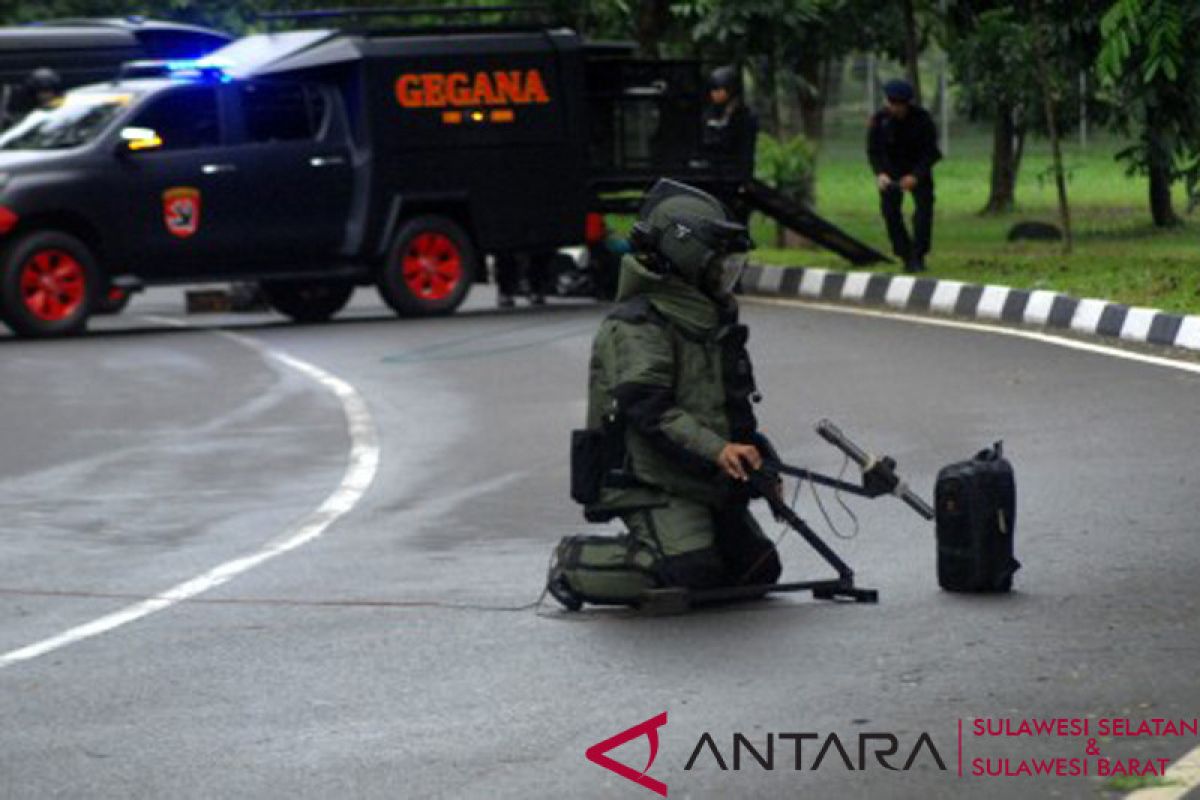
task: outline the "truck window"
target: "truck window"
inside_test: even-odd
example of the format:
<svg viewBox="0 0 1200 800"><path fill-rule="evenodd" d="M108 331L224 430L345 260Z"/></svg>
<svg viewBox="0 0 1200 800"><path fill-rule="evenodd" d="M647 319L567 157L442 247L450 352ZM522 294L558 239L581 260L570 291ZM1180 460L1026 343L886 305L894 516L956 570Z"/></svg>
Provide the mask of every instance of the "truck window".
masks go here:
<svg viewBox="0 0 1200 800"><path fill-rule="evenodd" d="M322 95L318 90L298 84L280 83L252 83L241 86L241 94L247 139L252 142L266 142L313 139L319 135L326 113L326 104Z"/></svg>
<svg viewBox="0 0 1200 800"><path fill-rule="evenodd" d="M44 150L67 149L86 144L100 135L116 117L123 113L135 96L130 93L71 92L66 95L62 103L54 109L33 111L0 136L0 150Z"/></svg>
<svg viewBox="0 0 1200 800"><path fill-rule="evenodd" d="M218 146L220 142L217 99L214 87L189 87L175 90L154 101L137 115L131 126L150 128L157 132L163 143L162 150L182 150Z"/></svg>

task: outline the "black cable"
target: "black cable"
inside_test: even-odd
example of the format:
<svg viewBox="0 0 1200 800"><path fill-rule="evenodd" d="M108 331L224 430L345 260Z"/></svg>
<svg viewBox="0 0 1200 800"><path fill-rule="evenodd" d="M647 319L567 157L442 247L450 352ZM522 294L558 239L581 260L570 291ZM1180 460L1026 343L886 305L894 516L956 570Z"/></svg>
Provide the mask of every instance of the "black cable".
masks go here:
<svg viewBox="0 0 1200 800"><path fill-rule="evenodd" d="M815 487L815 483L809 478L809 484L812 495L830 531L838 538L844 540L850 540L856 538L861 530L857 517L842 499L840 490L835 490L835 497L852 521L854 526L853 534L845 535L838 530L827 512ZM851 459L847 456L844 460L837 479L842 479Z"/></svg>

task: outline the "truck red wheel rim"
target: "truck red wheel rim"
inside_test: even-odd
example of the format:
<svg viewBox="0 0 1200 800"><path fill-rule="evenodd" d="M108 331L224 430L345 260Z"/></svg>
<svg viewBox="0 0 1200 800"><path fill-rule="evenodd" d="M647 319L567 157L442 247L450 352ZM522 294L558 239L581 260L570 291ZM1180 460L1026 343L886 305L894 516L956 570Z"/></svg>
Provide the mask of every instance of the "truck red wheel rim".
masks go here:
<svg viewBox="0 0 1200 800"><path fill-rule="evenodd" d="M82 303L86 294L86 281L84 269L77 259L69 253L60 249L43 249L35 252L23 265L20 276L20 288L22 299L29 312L39 319L50 322L57 322L68 318L75 313Z"/></svg>
<svg viewBox="0 0 1200 800"><path fill-rule="evenodd" d="M422 300L441 300L451 296L462 279L462 258L459 248L449 236L436 232L425 232L414 237L408 245L402 257L403 279L413 295Z"/></svg>

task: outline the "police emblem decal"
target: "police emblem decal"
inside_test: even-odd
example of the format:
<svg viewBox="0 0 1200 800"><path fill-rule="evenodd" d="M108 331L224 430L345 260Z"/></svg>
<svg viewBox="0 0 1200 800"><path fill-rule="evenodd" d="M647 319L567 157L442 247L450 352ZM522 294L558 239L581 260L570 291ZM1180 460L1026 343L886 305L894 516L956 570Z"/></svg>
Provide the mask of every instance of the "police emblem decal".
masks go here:
<svg viewBox="0 0 1200 800"><path fill-rule="evenodd" d="M187 238L196 233L200 222L201 206L201 192L193 187L172 187L163 192L162 198L164 223L169 233L180 238Z"/></svg>

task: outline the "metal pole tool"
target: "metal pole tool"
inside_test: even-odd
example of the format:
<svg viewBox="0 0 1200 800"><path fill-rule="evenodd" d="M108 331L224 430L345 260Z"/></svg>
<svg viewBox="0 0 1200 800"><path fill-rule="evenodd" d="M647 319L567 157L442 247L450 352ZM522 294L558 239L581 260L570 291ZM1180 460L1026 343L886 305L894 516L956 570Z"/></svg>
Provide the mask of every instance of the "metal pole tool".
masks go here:
<svg viewBox="0 0 1200 800"><path fill-rule="evenodd" d="M856 586L854 570L782 499L778 490L779 476L786 475L866 498L894 495L927 520L933 520L935 510L896 474L896 461L889 456L876 457L854 443L832 422L823 418L815 427L818 435L839 449L860 468L863 483L857 484L784 463L768 454L761 469L751 474L751 484L767 502L775 516L799 534L838 574L832 579L766 584L746 584L703 590L691 590L675 587L650 590L645 593L639 606L643 612L661 614L681 612L692 606L758 598L773 593L808 591L817 599L878 603L878 590Z"/></svg>

